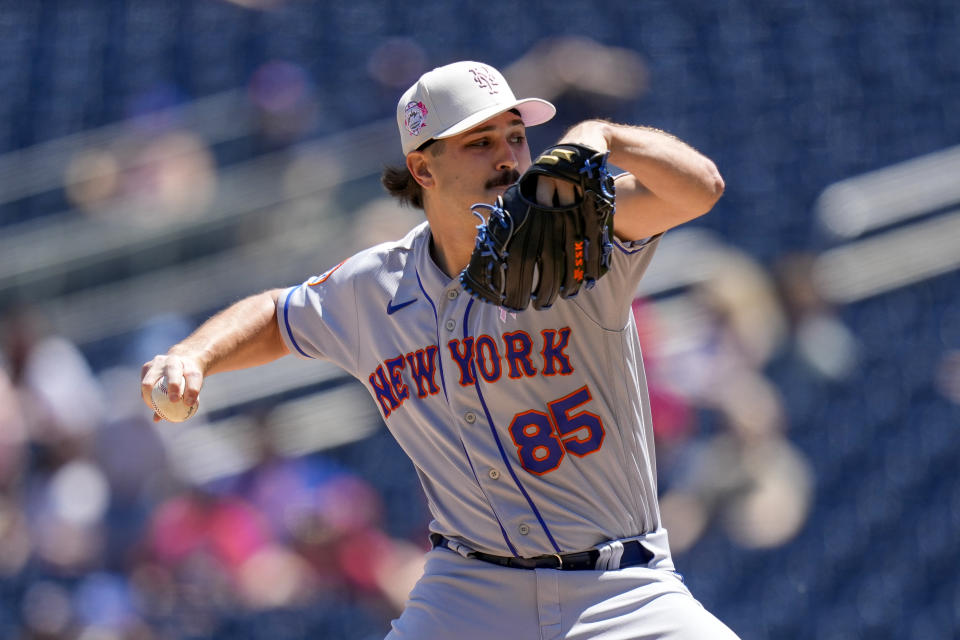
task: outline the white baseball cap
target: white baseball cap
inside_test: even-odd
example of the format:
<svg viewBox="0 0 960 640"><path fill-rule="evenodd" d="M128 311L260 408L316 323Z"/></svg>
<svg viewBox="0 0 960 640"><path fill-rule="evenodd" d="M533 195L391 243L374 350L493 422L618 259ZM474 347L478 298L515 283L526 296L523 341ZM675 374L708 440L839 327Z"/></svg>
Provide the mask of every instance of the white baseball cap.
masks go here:
<svg viewBox="0 0 960 640"><path fill-rule="evenodd" d="M501 73L489 65L472 61L463 61L436 68L422 75L419 80L402 95L397 105L397 118L404 156L432 139L442 139L462 133L487 120L508 110L517 109L525 126L534 126L550 120L556 114L556 108L550 102L537 98L517 99Z"/></svg>

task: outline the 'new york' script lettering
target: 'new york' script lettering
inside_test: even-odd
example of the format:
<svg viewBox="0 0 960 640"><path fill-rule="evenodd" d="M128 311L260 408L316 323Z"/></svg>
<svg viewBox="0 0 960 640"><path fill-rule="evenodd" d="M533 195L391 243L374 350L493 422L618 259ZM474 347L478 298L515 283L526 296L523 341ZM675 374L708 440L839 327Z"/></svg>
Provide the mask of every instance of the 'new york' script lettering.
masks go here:
<svg viewBox="0 0 960 640"><path fill-rule="evenodd" d="M497 383L506 374L505 382L536 376L571 375L575 370L566 351L570 343L571 328L544 329L537 340L524 331L507 332L496 338L486 335L450 340L447 344L449 359L444 361L459 374L459 384L464 387L476 384L478 377L488 383ZM384 360L368 377L372 392L386 419L411 398L421 400L437 394L442 389L438 380L440 349L436 344L427 346Z"/></svg>

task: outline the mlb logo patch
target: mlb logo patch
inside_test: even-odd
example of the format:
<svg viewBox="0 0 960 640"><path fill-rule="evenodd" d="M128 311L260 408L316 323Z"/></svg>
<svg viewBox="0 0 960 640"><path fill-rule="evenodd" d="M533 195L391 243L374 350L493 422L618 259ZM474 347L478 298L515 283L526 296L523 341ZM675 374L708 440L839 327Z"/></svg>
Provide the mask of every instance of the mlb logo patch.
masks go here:
<svg viewBox="0 0 960 640"><path fill-rule="evenodd" d="M426 124L426 116L428 111L422 101L408 103L405 108L405 127L411 135L418 136L420 132Z"/></svg>

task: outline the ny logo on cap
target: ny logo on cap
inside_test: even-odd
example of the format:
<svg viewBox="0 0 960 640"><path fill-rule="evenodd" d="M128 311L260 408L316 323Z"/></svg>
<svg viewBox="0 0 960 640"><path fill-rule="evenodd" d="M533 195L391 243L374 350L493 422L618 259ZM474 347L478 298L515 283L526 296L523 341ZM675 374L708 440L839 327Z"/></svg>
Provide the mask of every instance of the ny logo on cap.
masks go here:
<svg viewBox="0 0 960 640"><path fill-rule="evenodd" d="M476 67L469 70L473 74L475 82L482 88L487 89L490 94L499 94L498 83L495 75L487 67Z"/></svg>

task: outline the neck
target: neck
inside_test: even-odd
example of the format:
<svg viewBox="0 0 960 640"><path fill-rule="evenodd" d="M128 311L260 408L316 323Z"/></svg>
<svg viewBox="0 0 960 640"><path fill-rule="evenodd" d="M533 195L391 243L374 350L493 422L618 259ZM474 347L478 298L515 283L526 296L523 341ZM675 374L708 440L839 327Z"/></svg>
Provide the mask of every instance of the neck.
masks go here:
<svg viewBox="0 0 960 640"><path fill-rule="evenodd" d="M448 238L444 240L431 225L431 237L430 250L431 256L439 268L450 278L455 278L467 266L474 247L474 242L472 238L467 242L454 242Z"/></svg>
<svg viewBox="0 0 960 640"><path fill-rule="evenodd" d="M438 267L450 278L455 278L467 266L475 246L478 219L469 208L461 203L439 203L426 199L424 208L431 232L431 255Z"/></svg>

